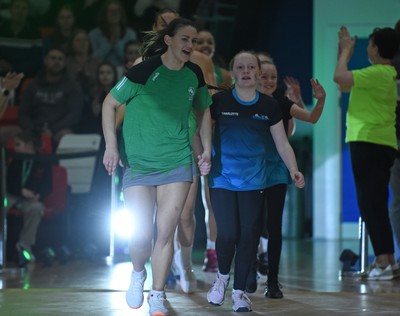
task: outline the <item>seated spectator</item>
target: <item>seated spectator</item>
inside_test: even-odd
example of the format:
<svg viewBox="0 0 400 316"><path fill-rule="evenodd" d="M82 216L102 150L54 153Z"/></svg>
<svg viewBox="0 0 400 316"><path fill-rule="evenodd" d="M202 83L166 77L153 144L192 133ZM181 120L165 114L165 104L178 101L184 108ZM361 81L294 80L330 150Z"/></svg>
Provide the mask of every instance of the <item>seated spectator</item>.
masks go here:
<svg viewBox="0 0 400 316"><path fill-rule="evenodd" d="M51 48L59 48L66 51L72 36L76 30L75 19L75 15L71 6L69 5L63 5L58 12L56 21L54 31L51 35L44 39L44 50L46 51Z"/></svg>
<svg viewBox="0 0 400 316"><path fill-rule="evenodd" d="M124 60L124 46L128 41L137 39L137 35L135 31L127 26L126 16L120 1L118 0L107 0L100 11L99 18L99 26L93 29L88 33L92 44L93 52L94 56L110 62L116 66L123 64Z"/></svg>
<svg viewBox="0 0 400 316"><path fill-rule="evenodd" d="M72 76L76 79L84 94L88 95L96 83L97 82L96 73L98 67L101 62L100 58L93 57L91 45L87 32L82 29L77 29L72 36L69 43L66 54L66 67Z"/></svg>
<svg viewBox="0 0 400 316"><path fill-rule="evenodd" d="M139 51L140 45L139 41L135 40L131 40L125 44L124 51L124 60L123 64L119 65L117 68L118 78L120 78L126 73L128 69L132 67L136 59L140 57L140 55Z"/></svg>
<svg viewBox="0 0 400 316"><path fill-rule="evenodd" d="M83 97L81 89L78 84L67 72L65 66L65 55L63 51L53 48L46 54L44 62L44 69L36 76L28 87L25 92L20 106L19 119L20 127L24 129L40 129L45 133L51 135L55 146L52 148L56 148L62 136L66 134L73 133L80 120L83 104Z"/></svg>
<svg viewBox="0 0 400 316"><path fill-rule="evenodd" d="M23 159L13 158L7 168L7 196L8 202L7 213L11 208L16 208L22 212L23 220L23 226L16 246L19 251L26 250L34 261L32 246L35 244L38 226L44 213L45 207L42 200L51 193L52 185L51 167L48 163L32 159ZM19 153L30 154L34 154L38 152L41 147L40 133L36 133L31 131L22 131L14 137L14 150Z"/></svg>
<svg viewBox="0 0 400 316"><path fill-rule="evenodd" d="M79 133L95 133L102 134L102 104L104 99L111 89L117 82L118 78L117 73L115 66L108 62L102 62L98 67L95 73L96 77L96 83L93 87L91 91L91 104L85 107L83 111L81 122L79 129Z"/></svg>
<svg viewBox="0 0 400 316"><path fill-rule="evenodd" d="M10 19L5 19L0 25L0 73L4 74L10 71L22 72L29 77L34 76L41 67L42 53L42 42L41 35L38 28L28 20L29 4L29 0L13 0L9 9L10 13Z"/></svg>

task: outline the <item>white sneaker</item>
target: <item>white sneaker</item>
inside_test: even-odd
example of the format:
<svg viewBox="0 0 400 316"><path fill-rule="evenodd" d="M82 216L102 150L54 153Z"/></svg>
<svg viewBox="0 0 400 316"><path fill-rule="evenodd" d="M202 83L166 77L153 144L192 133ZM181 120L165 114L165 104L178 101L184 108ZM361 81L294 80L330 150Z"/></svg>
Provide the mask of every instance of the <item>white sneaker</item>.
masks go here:
<svg viewBox="0 0 400 316"><path fill-rule="evenodd" d="M192 293L197 289L197 281L196 276L193 270L191 269L185 271L183 270L181 270L180 275L180 285L183 292L187 294Z"/></svg>
<svg viewBox="0 0 400 316"><path fill-rule="evenodd" d="M371 280L392 280L394 277L392 266L389 264L386 268L382 268L377 266L377 265L371 267L371 270L369 271L367 276L366 279L370 281Z"/></svg>
<svg viewBox="0 0 400 316"><path fill-rule="evenodd" d="M247 295L243 291L239 290L233 290L232 293L232 307L233 311L238 312L250 312L252 311L251 306L251 302Z"/></svg>
<svg viewBox="0 0 400 316"><path fill-rule="evenodd" d="M126 301L129 307L135 309L140 308L142 305L144 300L143 293L143 289L145 281L147 277L147 272L145 268L144 270L144 277L140 278L135 277L134 272L132 272L131 277L131 279L129 287L126 293Z"/></svg>
<svg viewBox="0 0 400 316"><path fill-rule="evenodd" d="M221 305L224 303L225 293L229 283L229 278L226 280L220 276L220 273L217 273L216 278L212 287L208 292L207 295L207 299L210 304L217 305Z"/></svg>
<svg viewBox="0 0 400 316"><path fill-rule="evenodd" d="M148 300L150 316L167 316L168 314L168 310L166 306L167 301L165 293L156 294L152 291L150 291L147 300Z"/></svg>

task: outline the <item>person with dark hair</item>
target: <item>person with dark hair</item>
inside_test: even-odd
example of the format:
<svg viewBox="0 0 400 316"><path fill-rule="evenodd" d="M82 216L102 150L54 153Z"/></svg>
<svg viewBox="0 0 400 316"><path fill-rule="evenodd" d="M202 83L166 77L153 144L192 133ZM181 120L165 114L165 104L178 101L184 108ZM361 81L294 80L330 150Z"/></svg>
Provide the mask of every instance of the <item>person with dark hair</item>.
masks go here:
<svg viewBox="0 0 400 316"><path fill-rule="evenodd" d="M179 277L181 289L185 293L193 293L197 287L197 283L196 276L193 270L192 255L195 230L196 225L195 214L195 204L200 176L197 166L193 168L193 180L182 212L178 223L177 232L175 236L174 251L174 258L172 268L168 278L168 282L175 282L175 277ZM190 61L196 64L201 68L206 84L215 86L213 66L211 59L198 51L194 50L190 57ZM175 10L168 8L164 8L157 13L152 31L148 32L147 36L162 31L175 19L179 18L179 14ZM202 151L202 144L199 135L194 113L191 113L189 119L189 137L193 150L194 157L197 157L197 153ZM140 57L136 59L135 64L142 62L144 58ZM119 107L117 114L122 114L124 107ZM156 52L148 52L149 57Z"/></svg>
<svg viewBox="0 0 400 316"><path fill-rule="evenodd" d="M156 13L153 26L153 31L163 30L164 29L168 26L171 21L179 17L179 13L173 9L169 8L163 8Z"/></svg>
<svg viewBox="0 0 400 316"><path fill-rule="evenodd" d="M42 200L51 192L52 186L51 167L47 162L35 160L33 156L29 159L25 159L13 158L7 167L7 198L8 202L7 211L13 208L17 208L22 212L23 220L23 226L16 246L19 251L25 250L29 253L32 260L35 258L32 252L32 248L36 240L37 230L44 212L45 208ZM41 144L41 137L40 132L28 131L23 131L14 136L14 152L33 155L40 152Z"/></svg>
<svg viewBox="0 0 400 316"><path fill-rule="evenodd" d="M66 61L65 59L66 68L75 80L76 79L85 95L85 99L94 86L97 82L96 73L98 67L102 60L93 56L93 51L87 31L83 29L76 29L71 36L66 49Z"/></svg>
<svg viewBox="0 0 400 316"><path fill-rule="evenodd" d="M89 33L89 38L90 38L93 50L93 56L108 61L117 66L123 63L124 59L124 46L128 41L137 39L137 34L133 29L127 26L126 15L123 6L119 0L107 0L103 5L99 13L99 26L93 29Z"/></svg>
<svg viewBox="0 0 400 316"><path fill-rule="evenodd" d="M59 49L53 48L48 51L45 57L45 67L32 81L24 92L23 100L20 106L19 117L19 124L22 129L30 129L41 130L52 137L54 144L57 145L63 135L73 133L79 123L83 106L83 97L81 89L77 83L67 72L65 65L65 55L63 51Z"/></svg>
<svg viewBox="0 0 400 316"><path fill-rule="evenodd" d="M72 6L68 5L63 5L59 10L56 17L56 21L54 29L52 33L43 40L44 44L44 50L46 51L51 48L59 48L66 52L71 38L75 32L77 28L76 23L76 17L74 12Z"/></svg>
<svg viewBox="0 0 400 316"><path fill-rule="evenodd" d="M130 40L125 44L124 49L124 60L122 64L118 65L117 69L118 77L119 78L125 75L128 70L132 67L136 59L140 57L139 50L140 46L140 42L136 40Z"/></svg>
<svg viewBox="0 0 400 316"><path fill-rule="evenodd" d="M109 92L115 85L118 80L117 71L114 65L108 62L101 62L98 66L95 72L96 80L95 84L91 87L90 96L90 102L84 109L82 114L82 118L79 130L80 133L102 133L102 121L101 114L103 101Z"/></svg>
<svg viewBox="0 0 400 316"><path fill-rule="evenodd" d="M225 88L230 88L232 85L232 80L230 76L229 71L225 68L224 61L217 55L216 50L216 46L214 37L210 31L204 30L199 31L199 38L196 45L196 50L208 56L213 60L214 64L216 83L219 86Z"/></svg>
<svg viewBox="0 0 400 316"><path fill-rule="evenodd" d="M231 76L236 81L233 89L214 94L211 109L211 115L214 122L212 168L208 177L210 190L211 201L217 225L217 235L216 246L219 271L216 276L213 286L207 293L207 299L210 304L217 305L223 305L225 298L225 292L229 284L231 267L234 259L234 281L232 293L232 309L236 312L251 312L251 302L245 292L247 277L258 246L261 215L264 208L264 194L268 179L273 171L274 164L269 164L266 158L269 154L268 139L272 137L277 150L289 171L290 176L296 186L302 188L305 184L303 175L298 169L294 152L288 141L282 122L282 116L277 102L272 97L259 93L257 88L260 72L260 62L257 56L252 52L242 51L235 55L230 64Z"/></svg>
<svg viewBox="0 0 400 316"><path fill-rule="evenodd" d="M126 294L127 303L132 308L139 308L143 303L143 286L147 275L144 263L151 257L153 283L148 298L151 315L168 315L166 303L165 284L171 267L175 231L193 179L192 165L197 164L202 175L207 175L210 169L211 147L211 122L209 110L211 99L200 68L189 60L197 37L197 30L195 24L189 20L179 18L172 21L165 30L153 33L146 38L143 62L129 69L128 73L115 86L107 96L103 104L103 129L106 146L103 161L104 166L110 175L115 171L121 154L125 168L123 179L123 188L125 205L132 215L132 233L129 243L130 254L133 266L130 285ZM192 110L195 114L204 151L194 161L189 135L189 117ZM126 102L123 129L124 152L118 152L115 123L115 113L117 108ZM153 231L154 219L156 224L156 236L153 247Z"/></svg>
<svg viewBox="0 0 400 316"><path fill-rule="evenodd" d="M369 280L390 280L400 275L400 270L394 259L394 250L393 235L388 213L388 205L390 170L395 158L398 147L396 138L395 121L397 93L396 77L397 73L391 62L398 50L400 41L398 35L393 28L375 29L370 35L367 50L368 57L372 65L365 68L354 70L348 70L348 63L353 53L357 37L351 37L347 28L343 25L338 32L338 59L333 80L339 85L341 91L350 92L349 104L346 116L346 136L345 140L349 146L358 204L362 220L364 221L374 250L375 258L367 273L361 276Z"/></svg>

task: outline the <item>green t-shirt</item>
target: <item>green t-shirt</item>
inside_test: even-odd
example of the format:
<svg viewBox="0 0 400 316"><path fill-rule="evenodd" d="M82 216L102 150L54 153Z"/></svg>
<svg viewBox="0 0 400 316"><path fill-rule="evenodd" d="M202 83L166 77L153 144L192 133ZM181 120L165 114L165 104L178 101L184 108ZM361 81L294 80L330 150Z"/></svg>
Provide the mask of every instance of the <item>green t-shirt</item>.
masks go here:
<svg viewBox="0 0 400 316"><path fill-rule="evenodd" d="M189 116L189 137L190 143L193 139L193 137L197 129L197 122L196 117L193 111L192 110Z"/></svg>
<svg viewBox="0 0 400 316"><path fill-rule="evenodd" d="M397 144L395 126L397 99L396 72L394 66L377 64L358 70L353 71L354 84L351 90L348 109L346 119L346 142L359 141L368 142L382 145L386 145L397 149Z"/></svg>
<svg viewBox="0 0 400 316"><path fill-rule="evenodd" d="M154 172L167 172L175 168L192 163L192 157L191 140L189 134L189 116L192 111L202 111L211 105L211 99L200 68L191 62L186 63L184 67L178 71L171 70L163 65L160 56L155 56L131 68L125 77L120 80L110 92L118 102L127 104L125 112L123 128L123 139L127 161L134 174L146 174Z"/></svg>

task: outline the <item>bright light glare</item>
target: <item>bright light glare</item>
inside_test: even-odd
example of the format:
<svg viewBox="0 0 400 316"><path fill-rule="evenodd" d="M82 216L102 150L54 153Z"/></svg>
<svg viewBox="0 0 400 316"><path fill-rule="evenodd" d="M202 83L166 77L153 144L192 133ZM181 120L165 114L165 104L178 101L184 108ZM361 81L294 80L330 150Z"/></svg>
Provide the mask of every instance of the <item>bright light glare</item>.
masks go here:
<svg viewBox="0 0 400 316"><path fill-rule="evenodd" d="M131 236L133 227L133 223L131 214L128 210L124 208L116 211L113 217L113 227L115 234L122 238L127 239Z"/></svg>

